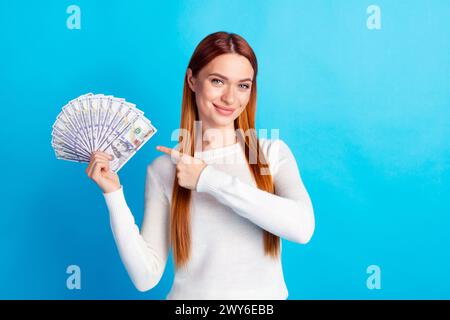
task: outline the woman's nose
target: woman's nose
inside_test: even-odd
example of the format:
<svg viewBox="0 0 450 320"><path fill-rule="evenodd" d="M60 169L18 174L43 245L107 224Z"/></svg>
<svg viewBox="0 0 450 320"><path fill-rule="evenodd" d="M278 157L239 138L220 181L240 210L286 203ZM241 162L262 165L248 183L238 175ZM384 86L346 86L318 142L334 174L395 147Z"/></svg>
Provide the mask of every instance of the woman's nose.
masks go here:
<svg viewBox="0 0 450 320"><path fill-rule="evenodd" d="M226 104L231 105L234 103L234 92L232 88L233 87L230 87L226 88L222 96L222 99Z"/></svg>

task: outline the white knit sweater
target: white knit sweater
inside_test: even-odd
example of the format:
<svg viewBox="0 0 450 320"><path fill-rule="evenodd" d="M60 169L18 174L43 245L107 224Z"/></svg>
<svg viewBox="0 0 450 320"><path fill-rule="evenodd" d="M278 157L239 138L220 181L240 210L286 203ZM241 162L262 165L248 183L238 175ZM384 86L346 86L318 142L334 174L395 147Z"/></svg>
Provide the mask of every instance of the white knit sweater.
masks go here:
<svg viewBox="0 0 450 320"><path fill-rule="evenodd" d="M191 225L191 251L189 263L183 268L175 270L174 283L166 299L286 299L288 295L280 258L274 259L264 254L263 229L289 241L306 244L312 236L315 226L312 202L302 182L296 161L289 147L281 140L259 139L261 148L269 162L276 194L271 194L257 188L246 163L244 152L239 144L194 153L196 157L202 159L208 164L201 173L196 190L192 192L192 200L190 213ZM169 215L175 168L175 164L168 155L161 155L148 166L145 193L145 210L141 230L137 226L125 199L122 187L118 190L104 195L109 212L112 231L122 260L136 288L141 291L149 290L158 284L165 269L170 247Z"/></svg>

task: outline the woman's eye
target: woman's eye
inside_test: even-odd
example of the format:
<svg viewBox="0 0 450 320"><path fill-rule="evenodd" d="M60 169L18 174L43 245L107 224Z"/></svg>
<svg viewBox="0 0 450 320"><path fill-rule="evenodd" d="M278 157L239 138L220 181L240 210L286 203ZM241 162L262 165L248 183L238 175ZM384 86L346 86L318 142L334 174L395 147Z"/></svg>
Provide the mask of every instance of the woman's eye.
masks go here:
<svg viewBox="0 0 450 320"><path fill-rule="evenodd" d="M213 84L218 84L223 82L219 79L215 78L211 80Z"/></svg>
<svg viewBox="0 0 450 320"><path fill-rule="evenodd" d="M241 84L242 87L241 88L245 89L249 89L250 87L250 85L246 84Z"/></svg>

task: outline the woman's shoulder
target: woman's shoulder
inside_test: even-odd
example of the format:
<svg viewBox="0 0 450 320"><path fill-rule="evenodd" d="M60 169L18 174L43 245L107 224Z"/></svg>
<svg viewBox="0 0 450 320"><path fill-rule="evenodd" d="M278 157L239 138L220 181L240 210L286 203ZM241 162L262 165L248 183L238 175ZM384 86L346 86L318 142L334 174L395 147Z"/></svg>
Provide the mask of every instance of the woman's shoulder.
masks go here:
<svg viewBox="0 0 450 320"><path fill-rule="evenodd" d="M279 165L285 160L287 159L295 161L294 156L290 148L287 143L283 140L279 138L259 138L260 149L264 154L266 158L270 165L271 171L275 173L278 169Z"/></svg>
<svg viewBox="0 0 450 320"><path fill-rule="evenodd" d="M290 153L291 151L289 147L285 141L279 138L259 138L259 144L262 151L263 151L266 156L270 157L277 156L281 153L285 154L286 152Z"/></svg>

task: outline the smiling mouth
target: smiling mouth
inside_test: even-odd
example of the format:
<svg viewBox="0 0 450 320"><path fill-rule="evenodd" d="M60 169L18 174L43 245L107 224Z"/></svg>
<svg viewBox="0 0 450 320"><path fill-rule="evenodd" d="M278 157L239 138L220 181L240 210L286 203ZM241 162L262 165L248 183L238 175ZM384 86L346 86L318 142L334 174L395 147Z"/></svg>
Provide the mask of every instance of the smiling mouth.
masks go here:
<svg viewBox="0 0 450 320"><path fill-rule="evenodd" d="M217 105L213 103L214 107L220 111L221 111L228 114L228 113L232 113L234 110L235 109L223 107L221 106L217 106Z"/></svg>

